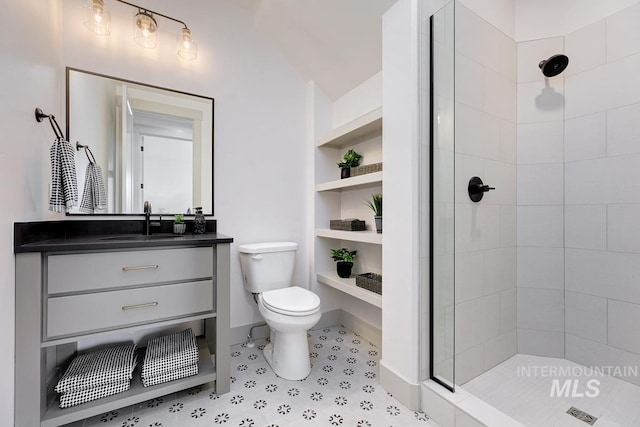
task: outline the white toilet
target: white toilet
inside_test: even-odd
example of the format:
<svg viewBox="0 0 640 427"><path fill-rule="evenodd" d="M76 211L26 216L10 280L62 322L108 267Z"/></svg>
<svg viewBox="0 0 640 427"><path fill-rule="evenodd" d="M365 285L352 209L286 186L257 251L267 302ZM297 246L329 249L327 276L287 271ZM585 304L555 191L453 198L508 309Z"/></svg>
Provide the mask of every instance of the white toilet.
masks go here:
<svg viewBox="0 0 640 427"><path fill-rule="evenodd" d="M246 244L239 247L244 286L247 291L256 294L259 311L271 329L270 342L263 350L264 356L276 375L287 380L301 380L308 376L311 369L307 333L320 319L320 300L317 295L306 289L291 285L294 269L295 255L298 244L291 242L275 242L271 243Z"/></svg>

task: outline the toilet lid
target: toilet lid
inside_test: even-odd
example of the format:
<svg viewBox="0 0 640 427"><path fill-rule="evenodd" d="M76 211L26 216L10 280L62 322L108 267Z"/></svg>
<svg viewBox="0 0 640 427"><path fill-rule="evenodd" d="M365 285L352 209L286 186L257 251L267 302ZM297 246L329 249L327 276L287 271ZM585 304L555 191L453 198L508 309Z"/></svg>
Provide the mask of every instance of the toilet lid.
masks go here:
<svg viewBox="0 0 640 427"><path fill-rule="evenodd" d="M312 292L303 288L295 286L268 291L262 293L262 300L266 308L278 313L296 316L311 314L319 310L320 300L318 296Z"/></svg>

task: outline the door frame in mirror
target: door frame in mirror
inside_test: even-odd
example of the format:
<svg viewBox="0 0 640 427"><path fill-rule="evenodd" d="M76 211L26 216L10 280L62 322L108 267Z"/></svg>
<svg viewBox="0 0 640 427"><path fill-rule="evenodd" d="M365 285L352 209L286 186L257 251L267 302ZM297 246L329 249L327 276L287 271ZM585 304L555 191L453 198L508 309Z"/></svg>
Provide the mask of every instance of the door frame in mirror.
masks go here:
<svg viewBox="0 0 640 427"><path fill-rule="evenodd" d="M70 73L75 72L82 73L115 81L125 84L140 86L152 89L170 92L179 95L184 95L203 99L211 102L211 158L211 185L211 211L204 214L213 216L215 212L214 172L215 142L215 123L214 119L215 107L215 102L214 98L173 89L149 84L127 79L72 67L66 67L65 75L66 97L66 103L65 107L66 117L66 136L70 143L72 138L70 131L71 126L70 109ZM88 215L99 216L133 216L144 215L144 212L132 212L128 213L124 212L110 213L87 213L75 212L71 213L67 212L66 216L84 216ZM194 186L198 187L207 183L201 182L194 182ZM172 215L180 212L162 213L162 215ZM202 169L201 165L198 169Z"/></svg>

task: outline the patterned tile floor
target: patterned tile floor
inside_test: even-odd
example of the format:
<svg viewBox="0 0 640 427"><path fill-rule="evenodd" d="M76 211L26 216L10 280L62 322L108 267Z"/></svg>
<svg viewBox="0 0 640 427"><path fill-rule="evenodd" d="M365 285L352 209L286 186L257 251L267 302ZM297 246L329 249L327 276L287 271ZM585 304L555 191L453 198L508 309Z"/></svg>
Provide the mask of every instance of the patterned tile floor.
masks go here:
<svg viewBox="0 0 640 427"><path fill-rule="evenodd" d="M382 389L378 382L379 348L342 326L336 326L310 332L310 345L313 368L309 377L300 381L288 381L277 377L267 364L261 352L266 340L257 341L253 349L243 344L231 347L231 392L217 397L212 389L198 387L97 416L73 426L154 427L228 426L247 427L323 427L328 426L363 427L381 427L438 426L426 414L409 410Z"/></svg>

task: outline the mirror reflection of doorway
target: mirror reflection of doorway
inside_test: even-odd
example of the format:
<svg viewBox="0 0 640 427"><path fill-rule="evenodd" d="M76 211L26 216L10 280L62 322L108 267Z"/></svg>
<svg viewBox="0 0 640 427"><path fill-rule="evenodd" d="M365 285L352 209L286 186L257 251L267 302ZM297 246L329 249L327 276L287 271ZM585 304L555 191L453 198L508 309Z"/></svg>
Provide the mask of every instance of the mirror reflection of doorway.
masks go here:
<svg viewBox="0 0 640 427"><path fill-rule="evenodd" d="M166 214L184 213L188 207L202 206L204 214L213 215L213 98L195 95L74 69L67 67L67 133L72 142L79 141L84 145L89 145L104 174L107 196L107 211L103 214L143 214L143 197L140 186L143 179L140 167L140 151L134 153L133 118L143 114L156 119L161 118L166 125L178 123L178 127L190 129L190 134L166 134L155 129L141 134L192 140L192 158L189 168L181 170L177 160L172 156L172 166L164 171L163 178L170 179L169 183L158 184L162 189L173 184L182 188L178 195L192 194L192 200L186 205L180 196L171 207L166 207L164 202L155 199L167 193L163 192L147 194L156 212L164 208ZM89 160L80 151L76 156L76 170L79 188L84 188L85 171ZM193 177L189 185L178 184L190 173ZM153 183L147 179L145 183L148 191ZM81 214L77 206L69 214ZM137 188L133 187L136 179Z"/></svg>
<svg viewBox="0 0 640 427"><path fill-rule="evenodd" d="M146 199L152 203L154 213L184 213L192 207L193 199L193 120L142 112L133 110L132 149L133 164L137 165L132 182L133 206L142 207ZM181 174L173 174L167 171L180 170Z"/></svg>

